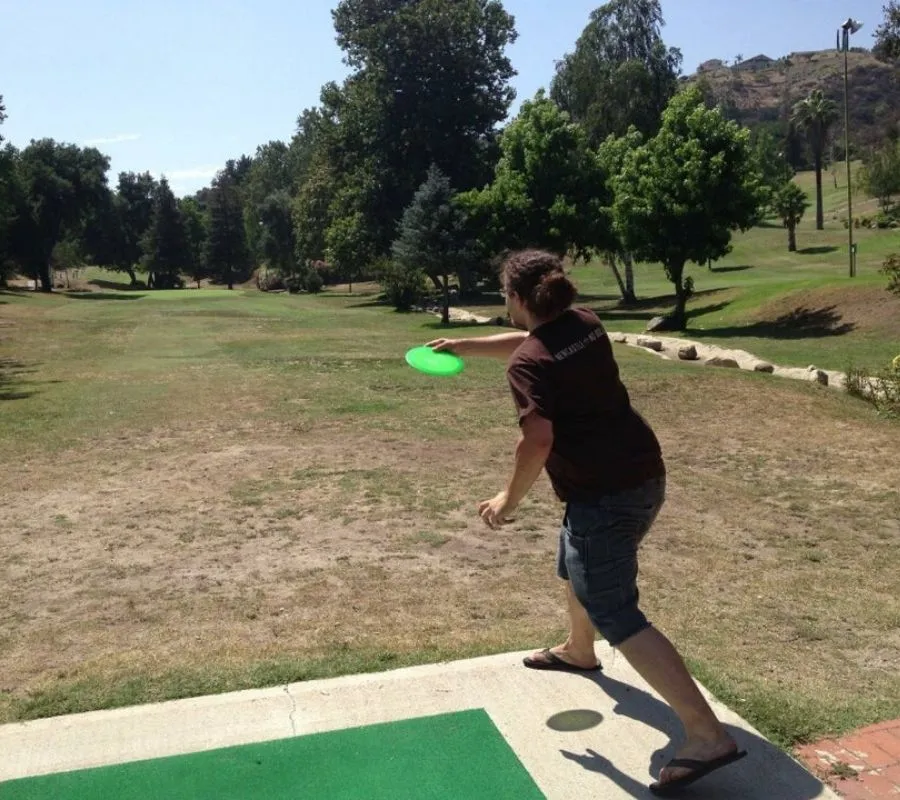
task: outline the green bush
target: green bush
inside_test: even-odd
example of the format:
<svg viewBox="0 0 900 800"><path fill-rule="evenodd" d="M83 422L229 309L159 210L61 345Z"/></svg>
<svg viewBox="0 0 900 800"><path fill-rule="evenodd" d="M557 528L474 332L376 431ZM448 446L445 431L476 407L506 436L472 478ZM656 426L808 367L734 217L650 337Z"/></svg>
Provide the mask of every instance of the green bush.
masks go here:
<svg viewBox="0 0 900 800"><path fill-rule="evenodd" d="M856 367L852 365L847 369L845 377L846 381L845 386L846 390L850 395L864 400L870 403L880 412L892 417L900 417L900 356L897 356L890 365L874 373L865 368Z"/></svg>
<svg viewBox="0 0 900 800"><path fill-rule="evenodd" d="M889 280L887 290L899 296L900 296L900 254L895 253L888 256L881 269L881 273L887 276Z"/></svg>
<svg viewBox="0 0 900 800"><path fill-rule="evenodd" d="M315 267L310 267L304 277L304 287L306 291L312 294L316 294L322 291L325 282L323 277Z"/></svg>
<svg viewBox="0 0 900 800"><path fill-rule="evenodd" d="M421 269L405 267L390 259L385 258L378 261L375 266L375 275L382 288L386 300L398 311L408 311L423 297L426 291L426 276Z"/></svg>

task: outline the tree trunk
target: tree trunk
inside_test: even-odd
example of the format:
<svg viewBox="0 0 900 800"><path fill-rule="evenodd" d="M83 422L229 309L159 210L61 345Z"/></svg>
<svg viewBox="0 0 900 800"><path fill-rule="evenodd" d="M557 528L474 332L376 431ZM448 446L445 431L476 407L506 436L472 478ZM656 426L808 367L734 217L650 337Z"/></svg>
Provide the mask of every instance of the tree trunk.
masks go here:
<svg viewBox="0 0 900 800"><path fill-rule="evenodd" d="M48 293L52 292L52 283L50 266L48 262L43 262L38 269L38 274L40 285L40 290L43 292Z"/></svg>
<svg viewBox="0 0 900 800"><path fill-rule="evenodd" d="M449 309L450 305L449 294L449 274L443 274L443 296L442 319L442 324L446 326L450 323Z"/></svg>
<svg viewBox="0 0 900 800"><path fill-rule="evenodd" d="M230 267L229 267L226 274L227 280L227 286L229 290L233 290L233 285L234 281L232 272Z"/></svg>
<svg viewBox="0 0 900 800"><path fill-rule="evenodd" d="M622 258L625 268L625 279L626 295L624 298L626 304L636 304L637 301L634 284L634 272L632 255L628 252L623 252Z"/></svg>
<svg viewBox="0 0 900 800"><path fill-rule="evenodd" d="M683 277L684 262L669 266L669 273L672 281L675 287L676 297L676 306L671 316L675 330L682 331L686 330L686 306L688 299L688 294L684 286Z"/></svg>
<svg viewBox="0 0 900 800"><path fill-rule="evenodd" d="M796 252L797 248L796 239L796 225L792 224L788 226L789 247L788 245L789 252Z"/></svg>
<svg viewBox="0 0 900 800"><path fill-rule="evenodd" d="M824 230L823 190L822 183L822 153L817 151L814 155L814 161L816 181L816 200L817 204L816 217L816 224L817 230ZM852 226L852 219L850 223Z"/></svg>
<svg viewBox="0 0 900 800"><path fill-rule="evenodd" d="M616 258L614 253L608 253L606 259L613 272L621 293L623 302L627 302L627 290L617 266L615 259Z"/></svg>
<svg viewBox="0 0 900 800"><path fill-rule="evenodd" d="M135 272L132 267L129 267L125 270L128 275L130 280L130 285L133 287L137 285L137 280Z"/></svg>

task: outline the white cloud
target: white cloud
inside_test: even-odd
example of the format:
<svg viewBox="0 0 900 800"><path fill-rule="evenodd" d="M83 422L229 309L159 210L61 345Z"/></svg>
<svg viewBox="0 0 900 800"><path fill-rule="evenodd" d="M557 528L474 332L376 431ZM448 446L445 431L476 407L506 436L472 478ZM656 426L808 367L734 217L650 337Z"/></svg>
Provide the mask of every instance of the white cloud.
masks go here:
<svg viewBox="0 0 900 800"><path fill-rule="evenodd" d="M119 143L135 141L141 138L141 134L120 134L109 137L101 137L84 141L84 144L88 146L95 146L115 144Z"/></svg>

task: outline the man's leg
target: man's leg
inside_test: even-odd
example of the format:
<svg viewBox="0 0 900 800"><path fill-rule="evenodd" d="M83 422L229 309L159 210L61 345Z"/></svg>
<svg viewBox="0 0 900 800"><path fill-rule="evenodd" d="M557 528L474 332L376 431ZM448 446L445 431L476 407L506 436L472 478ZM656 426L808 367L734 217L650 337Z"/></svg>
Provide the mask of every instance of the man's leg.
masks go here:
<svg viewBox="0 0 900 800"><path fill-rule="evenodd" d="M685 728L686 740L676 757L707 761L730 754L736 750L736 744L716 717L687 670L682 659L670 641L660 631L650 627L626 640L618 648L632 666L656 692L661 695L677 714ZM664 769L660 776L661 783L678 778L691 770L676 767Z"/></svg>
<svg viewBox="0 0 900 800"><path fill-rule="evenodd" d="M574 594L570 581L564 580L569 620L569 634L564 644L551 648L551 652L568 663L585 668L591 668L597 664L597 659L594 648L595 638L595 629L587 613ZM536 661L545 660L540 650L533 654L531 658Z"/></svg>

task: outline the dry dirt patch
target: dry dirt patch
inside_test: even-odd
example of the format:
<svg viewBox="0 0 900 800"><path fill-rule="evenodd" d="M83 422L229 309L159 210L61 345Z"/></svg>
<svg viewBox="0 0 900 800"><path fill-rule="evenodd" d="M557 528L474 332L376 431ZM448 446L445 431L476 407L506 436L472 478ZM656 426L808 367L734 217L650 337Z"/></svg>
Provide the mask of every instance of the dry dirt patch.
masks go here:
<svg viewBox="0 0 900 800"><path fill-rule="evenodd" d="M379 647L404 652L436 646L544 645L565 624L553 564L559 510L543 480L510 528L492 533L478 522L473 505L497 490L508 476L514 431L489 429L468 440L425 444L406 434L379 433L351 419L298 433L267 421L239 431L202 427L129 434L6 468L0 478L0 561L6 579L0 589L0 672L9 716L16 701L37 689L96 675L115 681L127 674L159 674L169 668L234 667L273 657L317 657L341 648ZM900 430L840 396L750 376L702 373L671 365L631 382L632 394L661 434L670 467L670 501L645 547L642 580L647 612L695 657L720 667L732 680L753 679L828 702L862 693L874 699L900 695L892 665L900 658L900 568L896 459Z"/></svg>

